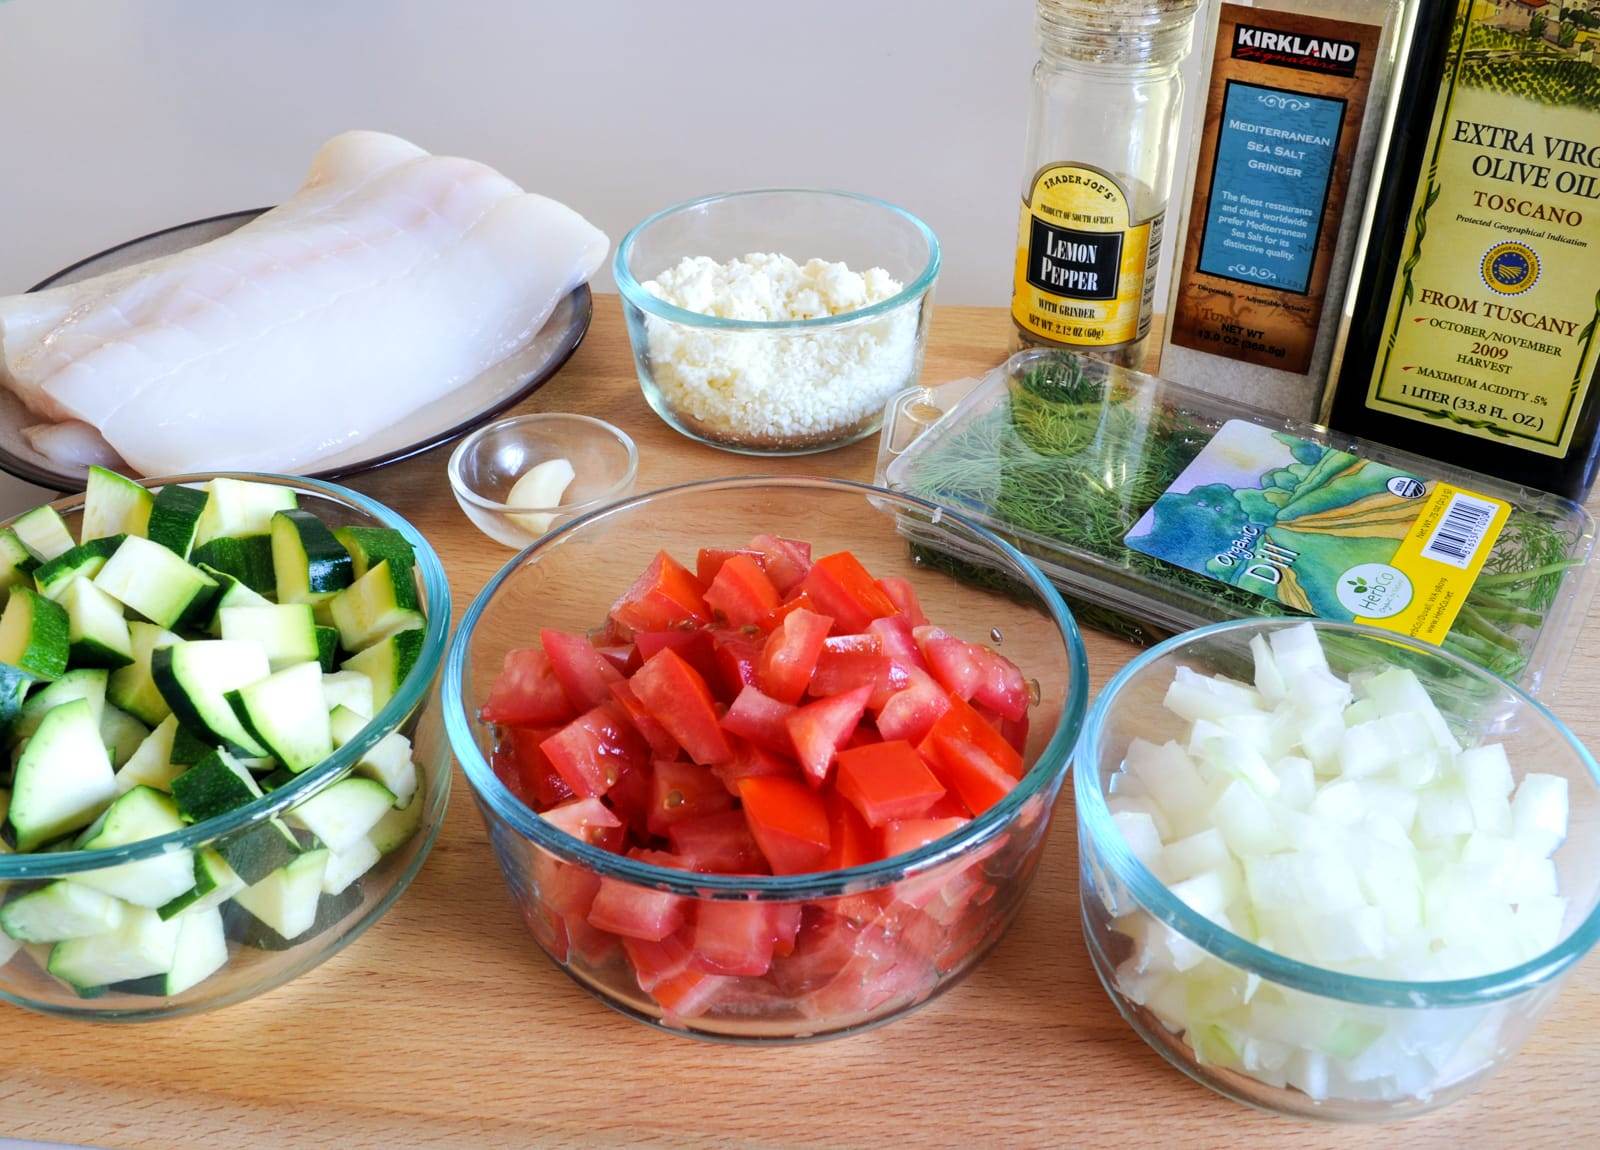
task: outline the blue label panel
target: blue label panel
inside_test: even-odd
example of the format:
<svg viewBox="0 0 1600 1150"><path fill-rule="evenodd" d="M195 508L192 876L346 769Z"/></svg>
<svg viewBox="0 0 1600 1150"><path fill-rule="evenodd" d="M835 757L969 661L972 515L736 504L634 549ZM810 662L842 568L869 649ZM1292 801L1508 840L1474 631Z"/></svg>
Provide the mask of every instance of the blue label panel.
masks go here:
<svg viewBox="0 0 1600 1150"><path fill-rule="evenodd" d="M1230 80L1224 101L1198 270L1210 275L1304 294L1310 282L1328 190L1346 106L1343 101Z"/></svg>

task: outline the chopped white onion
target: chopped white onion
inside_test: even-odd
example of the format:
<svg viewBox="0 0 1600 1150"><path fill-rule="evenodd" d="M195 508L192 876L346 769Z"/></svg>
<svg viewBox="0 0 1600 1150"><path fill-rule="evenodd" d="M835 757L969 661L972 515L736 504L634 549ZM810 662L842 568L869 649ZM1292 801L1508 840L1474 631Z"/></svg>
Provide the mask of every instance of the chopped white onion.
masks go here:
<svg viewBox="0 0 1600 1150"><path fill-rule="evenodd" d="M1410 669L1393 668L1345 682L1330 669L1315 629L1309 623L1253 639L1254 684L1178 668L1164 705L1191 725L1185 738L1161 744L1135 739L1110 784L1112 817L1136 857L1197 913L1263 947L1313 965L1353 975L1412 982L1474 977L1535 958L1559 941L1568 909L1551 856L1566 838L1569 813L1566 779L1536 772L1517 779L1503 745L1465 748L1422 683ZM1223 963L1141 910L1112 920L1134 949L1116 973L1121 992L1183 1037L1198 1059L1321 1099L1420 1099L1485 1067L1496 1055L1503 1006L1439 1010L1371 1009L1290 990Z"/></svg>

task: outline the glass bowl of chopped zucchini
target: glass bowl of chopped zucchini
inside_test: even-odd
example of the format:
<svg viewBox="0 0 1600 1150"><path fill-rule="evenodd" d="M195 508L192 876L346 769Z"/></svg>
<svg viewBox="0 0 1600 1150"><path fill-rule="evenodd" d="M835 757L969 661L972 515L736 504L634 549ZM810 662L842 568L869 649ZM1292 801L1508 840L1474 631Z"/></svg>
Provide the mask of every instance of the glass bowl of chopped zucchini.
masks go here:
<svg viewBox="0 0 1600 1150"><path fill-rule="evenodd" d="M84 492L29 511L0 526L5 601L0 633L0 998L31 1009L87 1019L147 1020L219 1007L276 987L320 963L376 921L416 875L445 811L451 761L432 693L450 622L449 586L434 550L406 520L357 492L317 480L258 474L191 475L139 482L93 467Z"/></svg>
<svg viewBox="0 0 1600 1150"><path fill-rule="evenodd" d="M1528 694L1450 651L1362 625L1279 619L1224 622L1161 643L1129 664L1101 693L1084 728L1074 771L1085 938L1096 970L1120 1013L1153 1048L1190 1077L1240 1102L1294 1116L1357 1121L1404 1119L1471 1093L1517 1051L1600 936L1600 767L1571 731Z"/></svg>

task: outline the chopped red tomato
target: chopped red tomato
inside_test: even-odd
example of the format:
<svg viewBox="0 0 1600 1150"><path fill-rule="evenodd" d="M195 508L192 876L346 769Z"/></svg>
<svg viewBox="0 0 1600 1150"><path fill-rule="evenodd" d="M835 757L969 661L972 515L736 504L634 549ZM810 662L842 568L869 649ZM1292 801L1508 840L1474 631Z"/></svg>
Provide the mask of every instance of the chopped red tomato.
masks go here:
<svg viewBox="0 0 1600 1150"><path fill-rule="evenodd" d="M761 657L758 672L758 681L767 695L786 703L797 703L804 695L828 634L833 625L831 618L803 609L789 613L767 639Z"/></svg>
<svg viewBox="0 0 1600 1150"><path fill-rule="evenodd" d="M1024 761L1020 752L971 706L952 696L949 700L949 707L929 733L970 741L1015 779L1020 779L1024 773Z"/></svg>
<svg viewBox="0 0 1600 1150"><path fill-rule="evenodd" d="M970 818L972 813L956 792L947 790L945 794L924 813L923 817L931 819L960 818Z"/></svg>
<svg viewBox="0 0 1600 1150"><path fill-rule="evenodd" d="M795 902L766 904L774 933L774 956L783 957L793 953L798 935L803 923L803 904Z"/></svg>
<svg viewBox="0 0 1600 1150"><path fill-rule="evenodd" d="M827 794L825 801L829 819L830 844L824 867L828 870L840 870L867 864L878 859L876 838L855 806L836 791Z"/></svg>
<svg viewBox="0 0 1600 1150"><path fill-rule="evenodd" d="M945 788L928 768L915 748L908 742L897 740L847 749L838 754L836 791L854 806L869 826L877 828L893 821L920 817L945 794Z"/></svg>
<svg viewBox="0 0 1600 1150"><path fill-rule="evenodd" d="M793 874L814 871L823 864L829 849L830 836L827 812L822 799L802 782L779 775L741 779L740 794L746 820L762 853L775 874Z"/></svg>
<svg viewBox="0 0 1600 1150"><path fill-rule="evenodd" d="M575 713L553 672L550 659L544 651L536 648L507 651L500 674L492 685L489 696L480 712L484 722L507 725L550 726L567 722Z"/></svg>
<svg viewBox="0 0 1600 1150"><path fill-rule="evenodd" d="M896 605L853 554L847 551L823 557L813 564L802 584L805 591L817 605L817 609L833 618L841 632L863 632L873 619L898 613Z"/></svg>
<svg viewBox="0 0 1600 1150"><path fill-rule="evenodd" d="M731 809L732 799L720 780L710 769L689 763L670 761L659 761L654 765L650 808L647 823L650 833L665 836L673 824L692 818L697 818Z"/></svg>
<svg viewBox="0 0 1600 1150"><path fill-rule="evenodd" d="M697 552L696 575L702 585L709 589L726 560L736 555L746 556L765 568L765 555L761 551L754 549L738 549L702 548Z"/></svg>
<svg viewBox="0 0 1600 1150"><path fill-rule="evenodd" d="M721 565L714 581L706 590L705 599L708 606L734 626L755 626L767 623L772 613L781 605L782 597L756 561L743 554L734 554Z"/></svg>
<svg viewBox="0 0 1600 1150"><path fill-rule="evenodd" d="M630 682L640 701L695 762L705 765L729 761L732 756L731 748L720 726L709 688L701 675L671 648L665 648L646 660Z"/></svg>
<svg viewBox="0 0 1600 1150"><path fill-rule="evenodd" d="M659 631L686 624L703 624L710 618L703 596L704 589L696 577L662 550L631 588L612 606L610 614L619 624L634 631Z"/></svg>
<svg viewBox="0 0 1600 1150"><path fill-rule="evenodd" d="M640 767L648 761L648 749L631 725L620 719L608 707L595 707L541 742L540 748L560 777L575 794L586 797L604 795L617 781L626 766Z"/></svg>
<svg viewBox="0 0 1600 1150"><path fill-rule="evenodd" d="M558 732L559 728L514 728L509 728L509 742L496 749L495 760L496 772L523 802L538 811L574 798L573 792L561 778L539 747L543 740Z"/></svg>
<svg viewBox="0 0 1600 1150"><path fill-rule="evenodd" d="M868 708L876 712L885 706L892 696L906 689L911 683L910 668L886 655L860 651L832 651L825 648L820 656L809 685L810 694L821 697L837 695L863 686L869 689Z"/></svg>
<svg viewBox="0 0 1600 1150"><path fill-rule="evenodd" d="M742 812L731 811L675 822L668 829L668 838L675 854L693 869L713 873L756 874L767 872L764 858Z"/></svg>
<svg viewBox="0 0 1600 1150"><path fill-rule="evenodd" d="M918 745L934 725L950 708L950 698L934 679L924 672L913 670L909 676L909 684L905 689L890 697L879 711L876 718L877 727L884 739L903 739Z"/></svg>
<svg viewBox="0 0 1600 1150"><path fill-rule="evenodd" d="M659 759L675 759L680 751L679 744L671 735L652 715L638 698L629 681L620 680L610 684L610 694L636 731L649 743L652 753Z"/></svg>
<svg viewBox="0 0 1600 1150"><path fill-rule="evenodd" d="M733 736L734 757L730 761L712 768L732 795L738 797L738 782L741 778L779 775L798 778L801 774L798 765L789 757L777 754L746 740Z"/></svg>
<svg viewBox="0 0 1600 1150"><path fill-rule="evenodd" d="M839 748L846 744L863 717L871 689L866 686L842 694L807 704L788 717L785 721L800 764L813 786L821 786L827 779L830 767Z"/></svg>
<svg viewBox="0 0 1600 1150"><path fill-rule="evenodd" d="M647 758L637 763L623 766L615 783L606 793L605 801L622 820L627 830L636 838L649 835L649 818L652 793L652 773Z"/></svg>
<svg viewBox="0 0 1600 1150"><path fill-rule="evenodd" d="M809 543L787 539L767 534L755 536L749 547L762 553L764 560L764 569L780 593L785 595L803 580L811 566L811 548Z"/></svg>
<svg viewBox="0 0 1600 1150"><path fill-rule="evenodd" d="M543 812L541 817L561 831L578 840L614 853L620 850L622 843L622 823L612 811L597 798L590 797L570 801Z"/></svg>
<svg viewBox="0 0 1600 1150"><path fill-rule="evenodd" d="M980 813L997 803L1016 786L1017 780L972 740L962 735L943 734L936 728L927 741L932 744L928 758L938 778L960 797L970 810Z"/></svg>
<svg viewBox="0 0 1600 1150"><path fill-rule="evenodd" d="M759 902L704 900L697 904L694 924L690 936L690 943L695 953L695 964L701 969L714 974L751 977L764 975L771 966L776 939L773 918L767 906Z"/></svg>
<svg viewBox="0 0 1600 1150"><path fill-rule="evenodd" d="M630 676L643 661L633 643L614 645L604 645L596 647L597 652L623 676Z"/></svg>
<svg viewBox="0 0 1600 1150"><path fill-rule="evenodd" d="M635 637L640 664L652 658L663 649L671 649L688 663L709 683L718 677L719 669L715 654L716 642L712 632L700 629L690 630L677 629L664 631L642 632Z"/></svg>
<svg viewBox="0 0 1600 1150"><path fill-rule="evenodd" d="M1019 668L1008 659L989 648L953 637L937 627L927 626L915 629L915 638L933 674L953 696L981 704L1008 719L1019 719L1025 715L1029 701L1027 684Z"/></svg>
<svg viewBox="0 0 1600 1150"><path fill-rule="evenodd" d="M928 622L915 591L910 582L900 577L887 576L877 580L880 587L893 603L898 611L907 620L909 628L920 627Z"/></svg>
<svg viewBox="0 0 1600 1150"><path fill-rule="evenodd" d="M707 680L721 700L733 700L745 686L757 682L760 658L765 639L763 635L745 630L718 630L711 633L714 651L715 676L707 675Z"/></svg>
<svg viewBox="0 0 1600 1150"><path fill-rule="evenodd" d="M878 639L882 653L909 668L927 672L928 667L914 638L913 627L907 616L902 613L873 620L867 632Z"/></svg>
<svg viewBox="0 0 1600 1150"><path fill-rule="evenodd" d="M967 824L969 820L958 818L941 819L914 819L891 822L880 829L880 840L883 857L888 858L913 851L947 836Z"/></svg>
<svg viewBox="0 0 1600 1150"><path fill-rule="evenodd" d="M816 605L804 591L798 591L789 595L778 608L776 608L765 624L769 630L777 627L789 614L799 610L807 610L817 614Z"/></svg>
<svg viewBox="0 0 1600 1150"><path fill-rule="evenodd" d="M1025 720L1030 701L1028 685L1020 669L1006 657L987 647L974 646L983 672L971 699L974 704L988 707L1009 721Z"/></svg>
<svg viewBox="0 0 1600 1150"><path fill-rule="evenodd" d="M581 712L600 705L610 699L609 684L621 680L621 673L600 655L585 636L545 629L540 632L541 644L550 661L553 672L575 712Z"/></svg>
<svg viewBox="0 0 1600 1150"><path fill-rule="evenodd" d="M618 879L603 876L587 917L589 925L627 938L658 941L674 933L684 922L684 901L682 897L666 892L654 890Z"/></svg>
<svg viewBox="0 0 1600 1150"><path fill-rule="evenodd" d="M724 729L768 751L781 755L793 756L794 747L784 721L797 709L794 705L777 701L764 694L754 685L744 688L720 721Z"/></svg>
<svg viewBox="0 0 1600 1150"><path fill-rule="evenodd" d="M831 983L855 956L859 929L847 920L832 914L808 912L794 944L792 955L775 962L773 976L780 990L792 997L801 998Z"/></svg>

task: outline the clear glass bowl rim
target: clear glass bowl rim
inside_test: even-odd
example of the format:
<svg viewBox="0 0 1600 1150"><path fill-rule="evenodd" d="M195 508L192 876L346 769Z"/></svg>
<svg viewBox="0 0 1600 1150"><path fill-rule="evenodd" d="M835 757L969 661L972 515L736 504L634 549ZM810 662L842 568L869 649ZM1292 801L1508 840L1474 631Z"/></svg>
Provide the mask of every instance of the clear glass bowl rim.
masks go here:
<svg viewBox="0 0 1600 1150"><path fill-rule="evenodd" d="M942 252L938 239L930 227L914 214L883 199L859 193L833 189L765 188L710 195L672 205L650 215L627 232L613 257L613 278L624 300L642 311L685 326L728 331L786 331L801 332L854 323L893 311L921 297L931 288L942 266ZM726 201L765 195L835 197L871 205L911 223L928 245L928 261L918 276L895 296L850 312L801 320L755 321L711 316L672 305L643 288L630 268L633 249L639 236L656 223L683 212Z"/></svg>
<svg viewBox="0 0 1600 1150"><path fill-rule="evenodd" d="M1143 909L1212 956L1273 983L1357 1005L1410 1009L1480 1005L1526 993L1553 979L1582 958L1600 938L1600 903L1573 931L1545 953L1519 965L1473 978L1419 982L1358 977L1301 962L1265 949L1210 921L1170 893L1170 889L1136 858L1111 818L1099 775L1100 739L1122 688L1154 662L1199 641L1221 634L1281 628L1309 620L1253 618L1225 621L1180 634L1146 650L1121 669L1099 694L1084 726L1075 757L1074 795L1080 824L1116 880L1124 884ZM1505 689L1540 716L1572 747L1596 784L1600 787L1600 766L1566 725L1537 700L1510 683L1445 650L1378 627L1310 619L1318 629L1363 636L1443 659L1480 680ZM1085 888L1080 895L1085 900L1098 896Z"/></svg>
<svg viewBox="0 0 1600 1150"><path fill-rule="evenodd" d="M498 420L477 429L462 439L452 451L447 464L448 478L455 495L484 510L509 514L551 512L566 514L581 513L609 502L634 482L637 474L639 456L636 443L626 432L605 420L577 413L540 412L516 415ZM628 458L626 472L604 492L580 503L541 508L509 505L484 498L469 486L460 472L460 462L475 443L491 433L516 424L562 422L579 422L591 425L611 435L625 448Z"/></svg>
<svg viewBox="0 0 1600 1150"><path fill-rule="evenodd" d="M270 473L220 471L138 479L142 486L159 487L175 483L198 483L221 477L299 488L340 503L400 532L411 545L424 576L424 594L427 619L423 649L403 684L354 739L337 749L330 757L278 789L221 816L170 833L114 848L40 853L0 853L0 880L44 879L146 859L166 852L198 848L217 838L283 813L354 765L421 703L433 680L450 630L451 596L445 570L431 545L406 519L379 502L346 487L316 479ZM79 509L86 498L81 492L50 503L60 513ZM1 528L17 517L13 516L0 523Z"/></svg>
<svg viewBox="0 0 1600 1150"><path fill-rule="evenodd" d="M445 659L442 694L445 728L457 759L475 793L501 821L563 861L579 864L599 875L691 897L752 898L763 901L816 899L879 888L956 858L996 836L1011 823L1027 801L1066 771L1087 710L1087 657L1075 619L1057 591L1027 557L985 529L937 504L860 482L819 477L749 476L696 481L659 489L623 500L576 519L519 552L491 578L467 608ZM530 558L607 517L679 494L729 492L771 487L836 491L899 504L955 521L1010 560L1040 598L1064 639L1070 680L1060 722L1030 770L1006 797L959 831L906 854L844 870L780 876L711 874L660 867L598 849L557 829L522 804L496 776L477 746L463 698L463 675L475 628L499 588Z"/></svg>

